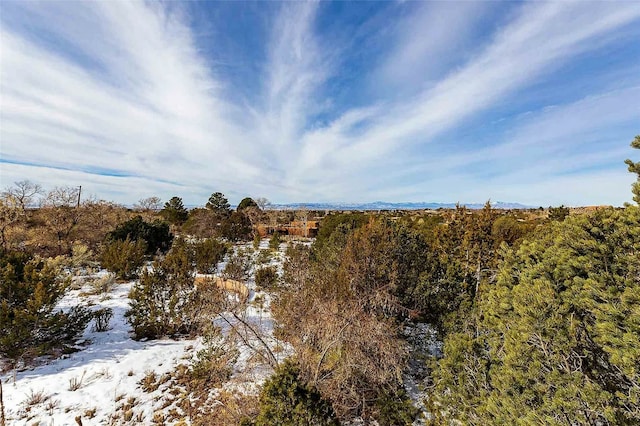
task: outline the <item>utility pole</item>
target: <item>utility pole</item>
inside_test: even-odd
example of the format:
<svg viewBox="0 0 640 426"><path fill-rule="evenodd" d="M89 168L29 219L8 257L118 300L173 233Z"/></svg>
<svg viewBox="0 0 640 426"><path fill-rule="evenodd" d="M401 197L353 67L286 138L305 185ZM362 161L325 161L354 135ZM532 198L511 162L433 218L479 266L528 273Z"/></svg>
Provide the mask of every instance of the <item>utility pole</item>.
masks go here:
<svg viewBox="0 0 640 426"><path fill-rule="evenodd" d="M82 186L80 184L79 189L77 201L77 205L78 209L80 207L80 203L81 195Z"/></svg>

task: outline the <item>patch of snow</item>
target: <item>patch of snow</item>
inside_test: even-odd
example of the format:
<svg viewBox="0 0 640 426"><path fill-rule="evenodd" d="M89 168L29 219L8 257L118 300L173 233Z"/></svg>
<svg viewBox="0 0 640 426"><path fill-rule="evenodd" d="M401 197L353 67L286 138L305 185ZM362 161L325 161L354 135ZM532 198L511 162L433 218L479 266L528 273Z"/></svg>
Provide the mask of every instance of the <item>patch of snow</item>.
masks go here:
<svg viewBox="0 0 640 426"><path fill-rule="evenodd" d="M431 324L425 323L407 323L404 328L403 333L410 346L410 354L407 373L404 374L403 383L406 392L413 404L419 411L419 417L413 422L414 426L425 425L427 420L431 418L431 414L427 409L424 403L427 397L427 389L429 385L430 375L428 369L427 360L441 357L443 344L439 338L436 330Z"/></svg>

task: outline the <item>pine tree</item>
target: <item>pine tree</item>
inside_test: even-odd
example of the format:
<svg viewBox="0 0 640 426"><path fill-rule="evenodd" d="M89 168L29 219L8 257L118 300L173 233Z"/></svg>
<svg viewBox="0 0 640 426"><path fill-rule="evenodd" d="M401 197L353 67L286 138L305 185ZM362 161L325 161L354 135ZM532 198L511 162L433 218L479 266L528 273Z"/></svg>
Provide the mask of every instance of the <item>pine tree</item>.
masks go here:
<svg viewBox="0 0 640 426"><path fill-rule="evenodd" d="M175 242L173 248L165 258L154 262L152 271L143 271L140 281L134 285L130 292L130 308L125 315L132 327L136 338L153 338L190 333L196 325L198 319L191 315L194 301L197 296L194 281L193 269L187 247L183 242Z"/></svg>
<svg viewBox="0 0 640 426"><path fill-rule="evenodd" d="M464 424L635 424L640 422L640 326L640 265L637 254L640 250L640 208L630 207L621 212L609 209L552 223L545 232L539 232L531 241L523 243L517 251L505 249L496 284L489 288L459 331L448 335L445 340L445 357L438 362L436 374L438 405L447 409L440 412L446 417L460 420Z"/></svg>
<svg viewBox="0 0 640 426"><path fill-rule="evenodd" d="M188 211L184 206L181 197L172 197L169 201L165 203L163 210L161 211L161 215L168 221L172 224L180 225L186 221L188 217Z"/></svg>
<svg viewBox="0 0 640 426"><path fill-rule="evenodd" d="M173 237L170 232L169 225L160 221L156 221L152 223L145 222L142 217L139 215L132 219L118 224L116 228L107 235L106 240L111 241L117 240L122 241L128 239L135 242L141 240L146 244L146 253L152 255L158 252L165 253L169 250Z"/></svg>
<svg viewBox="0 0 640 426"><path fill-rule="evenodd" d="M628 158L625 162L628 166L629 172L634 173L638 175L637 181L632 184L632 192L634 195L633 200L640 205L640 162L634 162ZM631 147L638 149L640 149L640 135L637 135L631 143Z"/></svg>
<svg viewBox="0 0 640 426"><path fill-rule="evenodd" d="M227 216L231 214L230 204L224 194L220 192L214 192L209 198L206 204L206 208L221 216Z"/></svg>
<svg viewBox="0 0 640 426"><path fill-rule="evenodd" d="M249 208L259 208L258 204L251 198L247 197L243 199L240 202L237 207L237 211L241 211L246 209Z"/></svg>
<svg viewBox="0 0 640 426"><path fill-rule="evenodd" d="M47 263L22 252L5 252L0 255L0 356L14 360L42 355L55 348L63 348L82 332L91 318L90 312L85 308L76 306L66 312L54 310L56 304L64 294L67 283L58 279L57 271Z"/></svg>
<svg viewBox="0 0 640 426"><path fill-rule="evenodd" d="M278 425L285 426L322 426L339 425L330 403L324 400L316 389L307 385L300 379L298 366L292 360L286 360L266 382L260 395L260 413L254 424L256 426Z"/></svg>

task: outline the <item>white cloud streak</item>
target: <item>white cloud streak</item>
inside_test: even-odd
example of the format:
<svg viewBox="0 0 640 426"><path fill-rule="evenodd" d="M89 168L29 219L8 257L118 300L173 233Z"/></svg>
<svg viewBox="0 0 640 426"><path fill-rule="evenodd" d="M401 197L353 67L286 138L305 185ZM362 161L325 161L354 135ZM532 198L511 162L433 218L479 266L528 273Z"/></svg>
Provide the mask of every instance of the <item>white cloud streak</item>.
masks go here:
<svg viewBox="0 0 640 426"><path fill-rule="evenodd" d="M13 161L52 165L56 167L110 170L151 180L156 179L179 182L185 185L198 187L211 180L228 185L237 178L248 181L260 174L248 156L251 148L234 121L230 120L234 107L222 99L222 83L216 80L197 51L188 28L177 13L169 13L158 5L130 2L45 4L42 10L27 2L25 11L37 24L46 25L52 35L88 57L97 69L89 70L78 61L46 49L33 41L2 28L2 123L3 157Z"/></svg>
<svg viewBox="0 0 640 426"><path fill-rule="evenodd" d="M491 2L422 2L408 9L408 15L394 24L391 37L396 48L383 61L374 73L371 84L387 95L403 96L432 87L452 66L456 66L466 59L478 27L496 4Z"/></svg>
<svg viewBox="0 0 640 426"><path fill-rule="evenodd" d="M300 163L295 172L299 175L306 174L320 164L328 165L328 169L337 172L331 176L336 181L353 182L356 175L375 176L371 169L372 164L379 169L386 156L393 156L394 151L417 144L432 143L437 135L457 125L473 114L488 108L541 75L554 70L571 57L587 51L597 38L640 17L640 3L617 4L613 6L597 3L585 11L580 3L562 3L536 3L525 6L519 16L499 32L487 48L463 67L429 89L410 99L383 107L380 114L368 118L372 124L364 133L352 138L348 136L349 129L342 131L331 126L305 136L303 152L308 153L302 158L312 158L312 164ZM326 151L324 158L309 153L318 153L317 145L322 141L332 147ZM324 170L317 176L317 181L323 181ZM637 111L632 108L634 116L638 117ZM447 161L446 157L435 161Z"/></svg>

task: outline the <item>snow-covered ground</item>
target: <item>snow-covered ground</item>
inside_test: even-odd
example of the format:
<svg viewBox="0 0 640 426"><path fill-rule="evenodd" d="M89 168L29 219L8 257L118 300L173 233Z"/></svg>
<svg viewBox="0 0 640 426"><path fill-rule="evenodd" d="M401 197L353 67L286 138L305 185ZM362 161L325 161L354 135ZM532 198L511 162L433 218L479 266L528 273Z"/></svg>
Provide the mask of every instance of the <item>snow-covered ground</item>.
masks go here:
<svg viewBox="0 0 640 426"><path fill-rule="evenodd" d="M62 309L79 304L88 306L93 310L110 307L113 311L109 330L97 333L90 324L79 342L80 351L23 371L11 372L2 376L7 425L76 425L78 415L85 425L123 424L123 407L135 407L128 422L149 424L158 411L165 413L173 407L161 396L166 387L156 387L155 391L142 390L141 382L153 373L157 378L175 370L179 364L188 364L202 344L201 339L136 341L131 338L131 328L123 316L129 307L128 294L134 282L116 284L110 292L101 295L89 294L92 286L87 283L78 289L69 291L57 306ZM256 292L253 275L246 283L251 291L246 309L239 316L258 332L279 360L291 354L291 348L272 338L274 325L269 311L270 297L266 292ZM273 372L269 366L255 360L255 352L237 340L238 355L232 378L222 386L234 392L257 393L260 384ZM285 245L281 245L281 252L274 254L268 264L281 267ZM245 337L252 346L258 347L259 343L249 330L244 329ZM232 327L227 323L219 319L215 322L226 332ZM228 314L224 317L241 332L237 321ZM260 248L266 250L268 242L264 240ZM224 269L224 263L218 266Z"/></svg>
<svg viewBox="0 0 640 426"><path fill-rule="evenodd" d="M415 407L419 409L419 414L413 424L415 426L425 425L427 421L431 416L425 404L430 377L427 366L427 360L435 357L437 358L442 356L442 342L438 339L437 332L434 327L426 323L407 323L404 328L403 334L410 346L408 369L403 378L403 384L408 396Z"/></svg>
<svg viewBox="0 0 640 426"><path fill-rule="evenodd" d="M172 370L180 362L184 362L185 349L194 346L195 340L169 340L135 341L130 336L130 326L125 322L124 314L128 308L128 293L133 283L116 284L115 289L105 298L97 295L85 296L80 295L88 288L70 291L59 304L61 308L78 304L92 304L91 309L107 307L113 309L113 317L110 323L112 328L104 332L95 332L91 323L83 335L86 346L79 351L41 366L16 373L14 382L13 373L4 376L4 397L8 423L19 425L75 425L75 416L81 416L86 421L91 417L89 424L109 424L118 402L126 396L144 399L146 395L138 386L138 382L151 370L160 374ZM153 407L148 405L149 415Z"/></svg>

